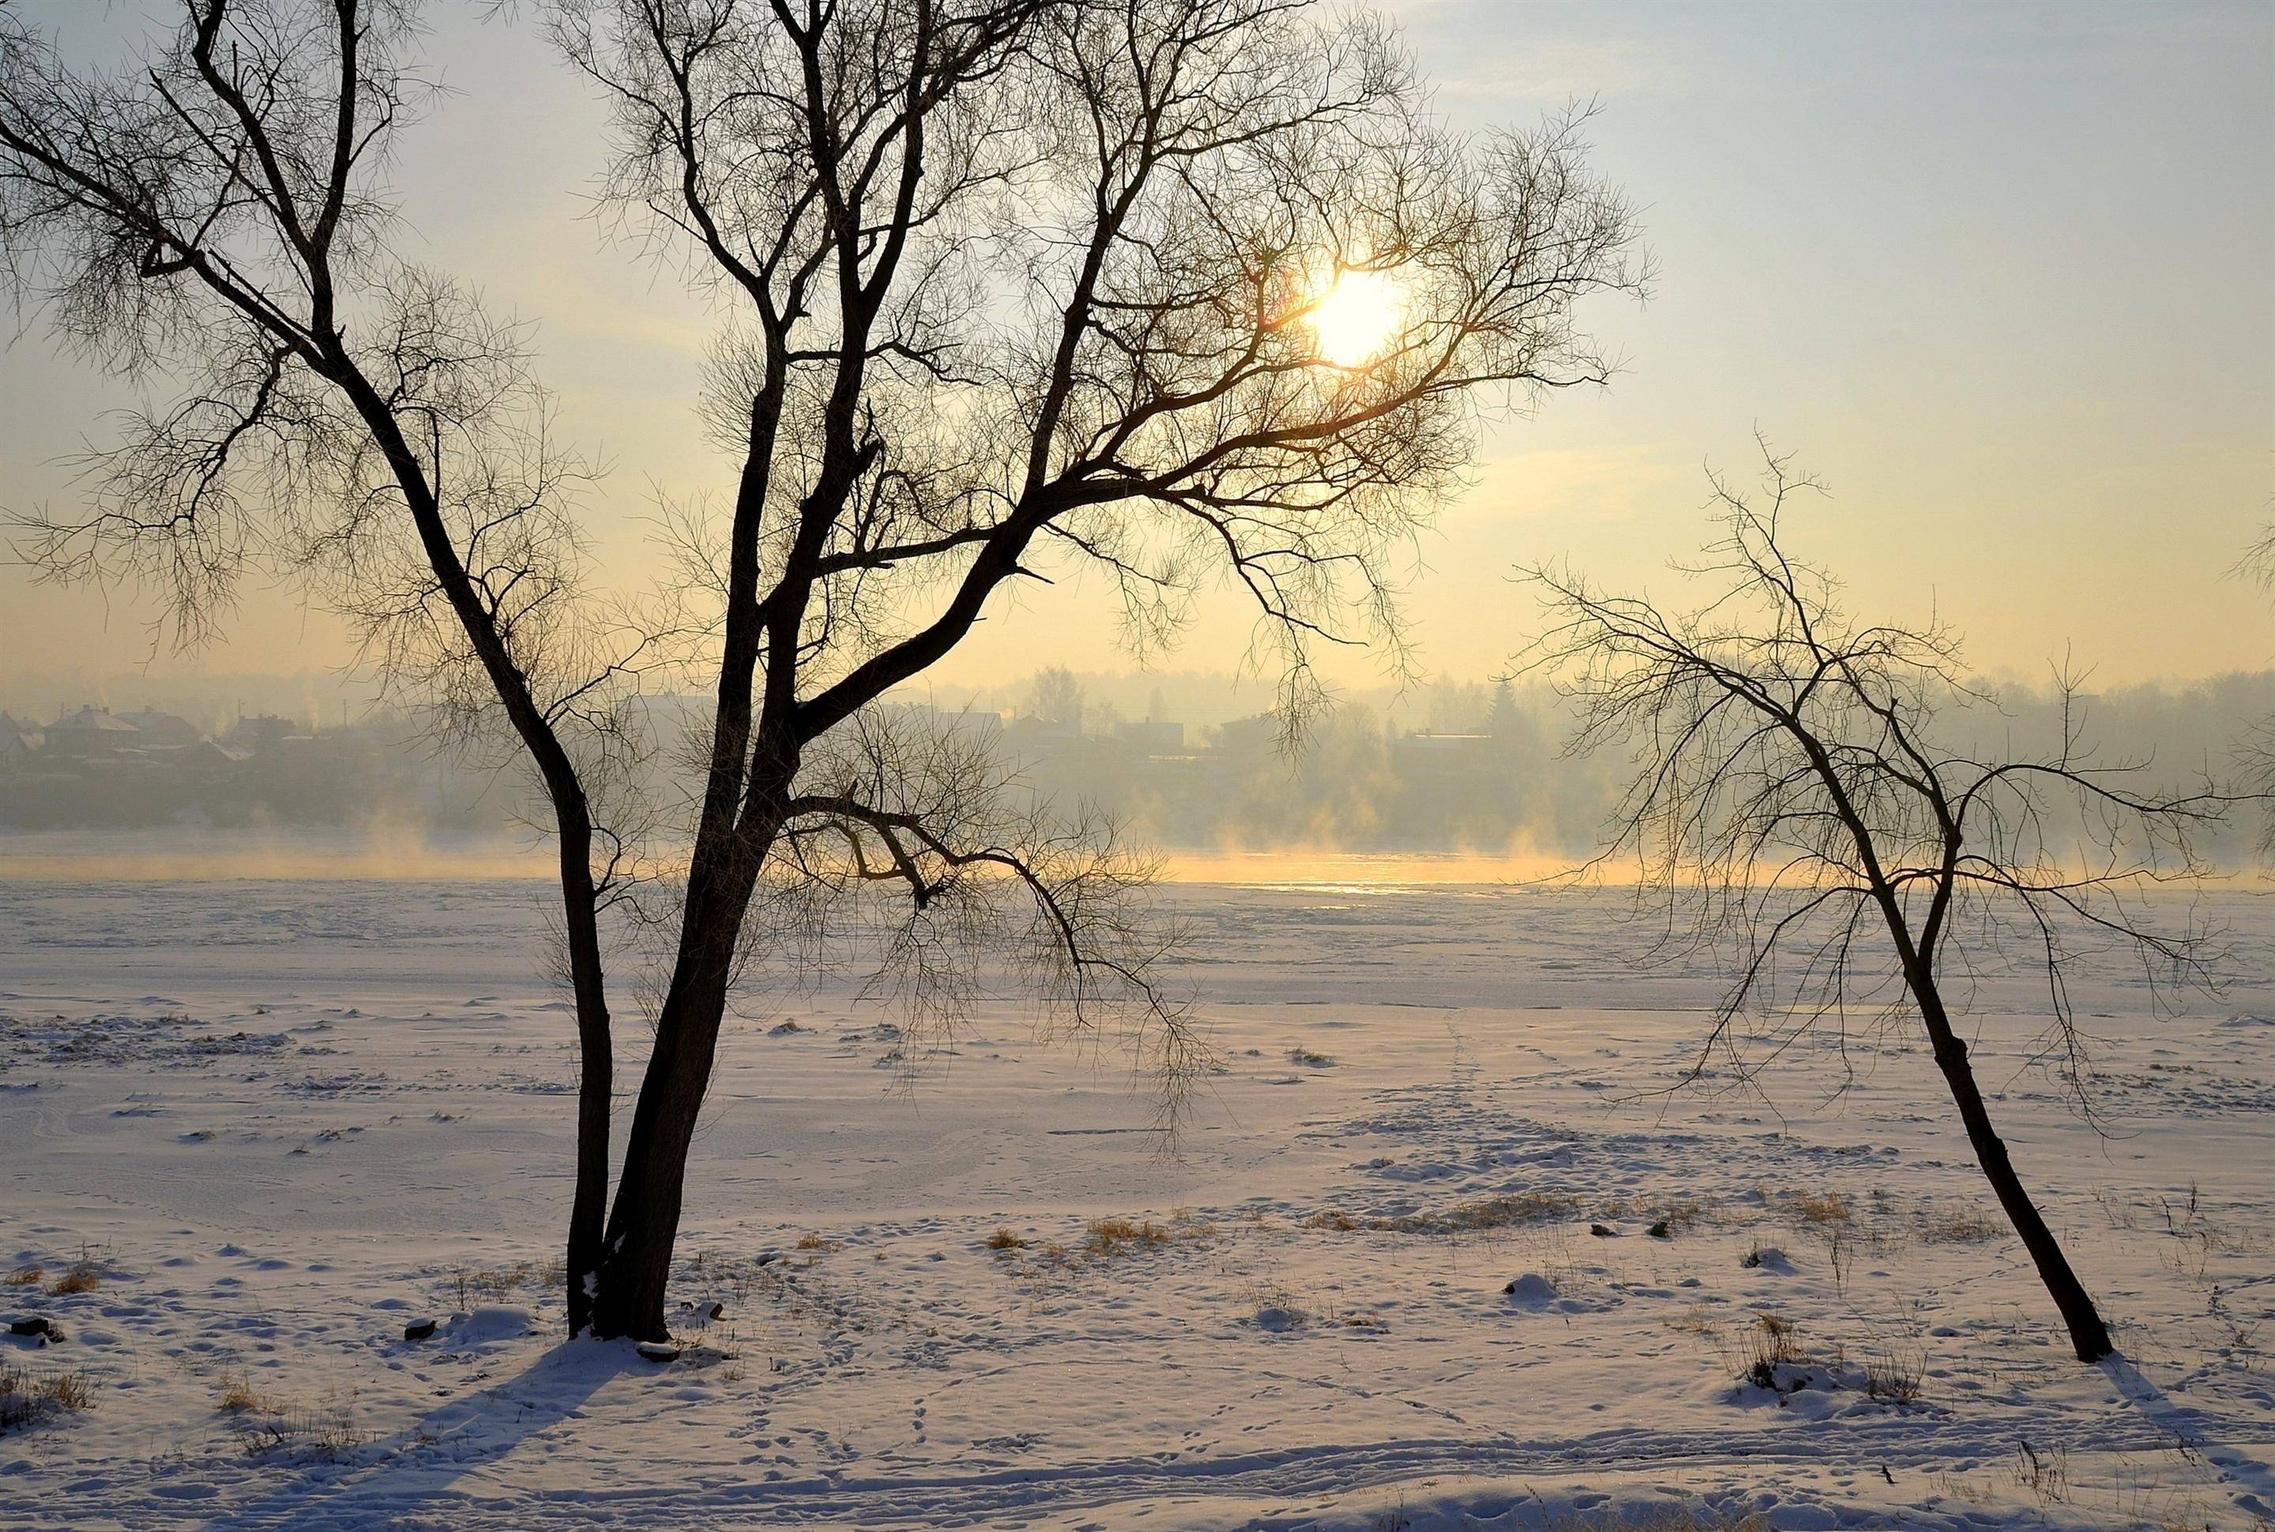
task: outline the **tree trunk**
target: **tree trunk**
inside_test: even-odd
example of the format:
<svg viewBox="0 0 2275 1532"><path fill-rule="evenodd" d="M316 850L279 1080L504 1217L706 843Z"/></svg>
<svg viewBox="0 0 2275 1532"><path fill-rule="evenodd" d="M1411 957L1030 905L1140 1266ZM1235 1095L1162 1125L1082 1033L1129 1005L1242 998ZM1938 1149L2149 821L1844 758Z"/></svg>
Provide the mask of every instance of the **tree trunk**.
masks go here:
<svg viewBox="0 0 2275 1532"><path fill-rule="evenodd" d="M566 1303L571 1336L592 1326L603 1245L613 1084L612 1041L597 923L596 892L591 870L592 812L575 764L479 595L453 541L424 468L410 447L391 406L334 337L316 370L342 388L387 459L412 515L426 558L545 787L555 814L559 843L558 870L578 1031L580 1070L575 1182L565 1254Z"/></svg>
<svg viewBox="0 0 2275 1532"><path fill-rule="evenodd" d="M609 1216L592 1317L593 1333L608 1338L666 1340L665 1302L691 1144L712 1071L737 944L760 858L733 858L733 865L692 870L680 946L671 983L657 1020L656 1037L628 1136L614 1204Z"/></svg>
<svg viewBox="0 0 2275 1532"><path fill-rule="evenodd" d="M566 1301L570 1336L581 1335L593 1327L593 1305L599 1288L608 1187L610 1122L612 1107L612 1041L590 874L590 834L586 831L562 835L560 853L569 966L576 1010L580 1066L575 1180L565 1253Z"/></svg>
<svg viewBox="0 0 2275 1532"><path fill-rule="evenodd" d="M2071 1267L2061 1247L2020 1182L2002 1140L1994 1130L1968 1058L1966 1044L1955 1034L1934 983L1914 976L1912 986L1933 1045L1936 1062L1946 1080L1979 1163L2065 1321L2077 1359L2086 1363L2098 1362L2116 1350L2094 1302Z"/></svg>

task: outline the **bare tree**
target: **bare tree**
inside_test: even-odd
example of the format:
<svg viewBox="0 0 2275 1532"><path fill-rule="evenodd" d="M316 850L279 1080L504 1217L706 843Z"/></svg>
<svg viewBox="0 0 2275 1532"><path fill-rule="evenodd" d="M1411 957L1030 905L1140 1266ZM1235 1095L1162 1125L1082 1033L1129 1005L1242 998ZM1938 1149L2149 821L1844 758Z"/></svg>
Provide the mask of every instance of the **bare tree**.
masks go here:
<svg viewBox="0 0 2275 1532"><path fill-rule="evenodd" d="M1051 666L1038 671L1029 685L1026 704L1028 715L1045 726L1071 734L1079 734L1084 720L1085 700L1081 684L1071 671L1062 666Z"/></svg>
<svg viewBox="0 0 2275 1532"><path fill-rule="evenodd" d="M1530 568L1550 622L1529 656L1579 708L1574 750L1624 750L1633 775L1605 859L1632 855L1642 895L1661 904L1672 933L1731 957L1736 971L1692 1078L1718 1057L1747 1073L1735 1023L1751 1005L1770 1008L1777 1048L1816 1028L1917 1016L1980 1165L2060 1312L2078 1358L2094 1362L2114 1350L2102 1317L2022 1183L1992 1122L1956 1020L1969 976L1996 953L2020 953L2045 982L2048 1028L2040 1044L2066 1065L2080 1105L2089 1110L2087 1045L2068 988L2077 961L2113 949L2139 962L2153 983L2208 984L2206 934L2190 915L2168 930L2146 896L2160 885L2195 882L2206 872L2190 841L2238 801L2210 786L2175 794L2155 789L2145 761L2098 764L2080 738L2084 720L2073 680L2063 676L2061 737L2041 755L1975 751L1946 739L1966 707L1990 701L1970 689L1950 630L1861 623L1845 613L1832 577L1789 556L1779 540L1788 500L1811 486L1771 455L1763 493L1748 498L1717 478L1714 503L1723 531L1702 562L1678 567L1706 590L1700 606L1673 616L1642 597L1609 594L1572 571Z"/></svg>
<svg viewBox="0 0 2275 1532"><path fill-rule="evenodd" d="M520 330L490 318L458 283L390 257L379 168L398 132L431 95L410 57L414 15L398 1L183 0L181 26L124 70L75 72L21 16L0 10L0 260L61 345L132 380L179 388L172 402L129 418L116 446L87 463L89 512L75 521L29 518L29 557L57 578L143 576L165 588L182 635L205 636L249 570L305 571L401 675L429 678L446 697L479 690L516 735L551 804L581 1060L577 1182L567 1241L572 1272L596 1266L606 1202L612 1059L598 919L617 862L596 830L576 726L608 711L608 693L539 660L576 595L580 571L569 507L585 469L550 439L545 398L529 377ZM587 1322L590 1302L571 1286L573 1322Z"/></svg>
<svg viewBox="0 0 2275 1532"><path fill-rule="evenodd" d="M920 918L891 954L923 971L945 911L999 910L1003 890L1023 892L1078 1009L1110 990L1173 1025L1121 915L1125 863L978 810L974 774L930 746L859 747L885 695L951 654L1007 586L1079 567L1103 574L1136 643L1172 636L1203 582L1224 575L1253 597L1293 715L1315 698L1314 649L1397 632L1392 561L1471 460L1478 414L1610 373L1572 316L1578 298L1643 280L1627 207L1585 171L1577 120L1465 139L1437 127L1395 39L1379 24L1292 0L571 0L541 8L553 39L614 106L608 205L720 306L705 411L739 475L720 517L676 517L697 606L663 620L612 617L576 551L565 467L518 347L450 282L396 260L379 164L421 100L413 0L183 0L183 26L129 72L74 72L27 23L0 19L0 251L63 341L138 377L211 377L120 453L89 518L50 527L38 552L60 573L124 567L168 581L193 627L210 619L243 569L264 560L319 574L396 665L479 682L507 718L554 805L586 1081L568 1273L573 1326L658 1338L690 1147L727 1007L773 901L828 887L898 886ZM616 698L680 664L713 699L651 1049L603 1230L609 1033L596 910L619 885L594 821L591 763L617 747ZM911 763L955 785L946 795L910 784Z"/></svg>

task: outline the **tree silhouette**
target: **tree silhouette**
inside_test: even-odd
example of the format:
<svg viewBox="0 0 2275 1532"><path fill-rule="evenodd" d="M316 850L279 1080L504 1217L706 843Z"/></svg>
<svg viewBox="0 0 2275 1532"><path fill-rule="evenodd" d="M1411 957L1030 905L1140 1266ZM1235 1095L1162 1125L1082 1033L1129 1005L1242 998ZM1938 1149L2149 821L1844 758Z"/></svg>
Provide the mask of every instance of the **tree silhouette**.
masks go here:
<svg viewBox="0 0 2275 1532"><path fill-rule="evenodd" d="M1174 1077L1191 1054L1123 909L1133 872L1107 839L1065 835L984 807L991 778L953 737L918 739L879 720L880 700L951 653L1018 582L1080 567L1103 576L1135 643L1172 636L1202 585L1223 577L1251 597L1291 715L1314 700L1316 648L1397 631L1392 561L1471 460L1479 413L1609 375L1573 306L1644 278L1626 204L1586 171L1577 121L1464 137L1437 126L1407 60L1382 24L1295 0L570 0L537 8L553 40L612 106L607 203L719 309L704 415L739 470L721 515L680 507L676 598L637 606L602 588L577 535L582 465L557 444L521 331L491 319L459 283L407 261L382 165L430 103L412 0L181 0L181 24L128 71L75 69L29 23L0 11L0 254L59 342L134 377L193 380L101 465L87 516L35 527L35 553L59 576L131 573L165 581L189 632L216 622L248 569L289 568L358 620L376 659L477 719L503 716L551 802L584 1075L567 1281L573 1327L658 1338L691 1145L734 983L806 893L898 886L909 981L944 1002L972 960L937 967L946 912L1051 944L1030 970L1080 1015L1119 999L1156 1023L1155 1066ZM607 1195L612 1034L599 914L627 892L650 811L622 802L640 744L625 703L668 678L709 696L689 850L661 915L669 964L612 1202ZM1395 296L1371 345L1322 343L1319 309L1352 271Z"/></svg>
<svg viewBox="0 0 2275 1532"><path fill-rule="evenodd" d="M2191 922L2166 930L2142 895L2160 885L2195 882L2206 872L2192 841L2240 800L2211 786L2176 794L2155 790L2144 762L2097 763L2083 743L2075 684L2063 678L2060 741L2041 756L1984 755L1938 737L1971 693L1950 631L1861 623L1844 613L1833 579L1787 554L1779 539L1789 499L1810 486L1771 455L1765 492L1751 499L1715 481L1722 536L1687 574L1705 587L1705 600L1672 617L1644 598L1607 593L1571 571L1530 568L1550 623L1526 661L1550 675L1580 711L1574 749L1626 752L1632 775L1607 857L1633 855L1640 886L1696 942L1736 956L1736 977L1717 1014L1699 1068L1719 1051L1743 1073L1754 1066L1737 1048L1735 1019L1757 1002L1783 1017L1777 1047L1822 1024L1845 1026L1856 1011L1917 1016L1979 1164L2060 1312L2079 1360L2096 1361L2114 1350L2103 1319L2023 1185L1993 1124L1958 1027L1951 985L1993 948L2019 954L2046 982L2050 1048L2067 1061L2080 1104L2087 1107L2085 1041L2072 1006L2068 977L2080 957L2109 946L2138 960L2152 982L2209 985L2205 933Z"/></svg>

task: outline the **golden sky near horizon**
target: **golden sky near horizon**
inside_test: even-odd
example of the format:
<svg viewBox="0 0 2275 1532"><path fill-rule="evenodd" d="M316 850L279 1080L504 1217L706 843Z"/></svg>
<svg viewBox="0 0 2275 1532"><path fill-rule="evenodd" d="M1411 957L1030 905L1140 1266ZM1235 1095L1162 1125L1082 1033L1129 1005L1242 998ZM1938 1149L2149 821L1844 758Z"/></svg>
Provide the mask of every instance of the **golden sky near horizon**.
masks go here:
<svg viewBox="0 0 2275 1532"><path fill-rule="evenodd" d="M1453 120L1528 122L1574 98L1595 98L1596 163L1636 199L1661 275L1648 305L1598 302L1587 318L1629 362L1608 391L1562 394L1489 435L1472 490L1443 508L1408 587L1417 656L1425 671L1464 677L1491 673L1524 638L1531 609L1505 577L1515 563L1568 556L1613 583L1665 586L1664 564L1697 544L1706 463L1743 477L1758 429L1826 482L1833 497L1808 509L1795 541L1845 575L1859 605L1903 619L1938 612L1968 634L1982 669L2035 677L2067 645L2107 684L2258 668L2275 661L2275 605L2231 571L2275 504L2275 10L2264 6L1681 4L1411 0L1392 6ZM531 32L451 16L431 40L456 91L407 142L396 176L421 258L473 276L493 302L538 322L545 378L560 393L565 427L615 465L592 505L601 548L615 567L637 571L652 490L725 492L733 472L703 441L692 412L710 319L670 272L607 240L580 203L598 159L598 108ZM0 510L70 502L66 454L124 397L111 382L51 358L36 328L0 355ZM31 675L122 673L150 658L146 603L131 592L56 591L0 566L0 691ZM1033 670L1039 651L1081 670L1127 668L1097 584L1026 589L935 674L941 687L1000 684ZM151 657L153 676L312 671L345 657L335 626L282 591L249 598L228 642L199 655ZM1225 594L1163 666L1232 671L1246 654L1247 618ZM157 7L30 0L91 49ZM1354 683L1376 675L1363 656L1343 663Z"/></svg>

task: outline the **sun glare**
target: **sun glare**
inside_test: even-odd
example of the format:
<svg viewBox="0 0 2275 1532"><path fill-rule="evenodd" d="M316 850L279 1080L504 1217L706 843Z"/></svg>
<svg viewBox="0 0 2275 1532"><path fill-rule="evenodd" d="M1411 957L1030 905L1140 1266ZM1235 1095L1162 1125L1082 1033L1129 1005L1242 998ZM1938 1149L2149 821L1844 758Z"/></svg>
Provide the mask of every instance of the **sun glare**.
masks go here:
<svg viewBox="0 0 2275 1532"><path fill-rule="evenodd" d="M1380 354L1397 332L1403 317L1405 298L1401 285L1389 274L1373 270L1341 269L1309 317L1320 357L1337 366L1351 368L1364 366Z"/></svg>

